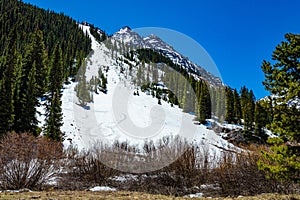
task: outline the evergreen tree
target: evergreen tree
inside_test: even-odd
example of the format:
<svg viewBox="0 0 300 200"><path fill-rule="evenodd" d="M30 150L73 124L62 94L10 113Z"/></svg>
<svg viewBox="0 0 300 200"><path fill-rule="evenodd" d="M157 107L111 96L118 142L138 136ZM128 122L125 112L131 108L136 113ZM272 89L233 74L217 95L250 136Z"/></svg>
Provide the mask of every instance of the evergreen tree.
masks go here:
<svg viewBox="0 0 300 200"><path fill-rule="evenodd" d="M36 75L36 67L35 62L34 62L28 76L28 81L27 86L28 86L27 90L23 91L25 92L22 96L20 101L23 105L27 105L22 108L22 118L21 116L22 127L19 131L23 132L27 131L32 133L36 136L38 134L37 129L38 125L38 121L36 117L36 105L38 105L37 94L38 86L37 88Z"/></svg>
<svg viewBox="0 0 300 200"><path fill-rule="evenodd" d="M228 87L226 89L226 113L225 120L229 123L233 123L235 118L234 102L234 98L232 89Z"/></svg>
<svg viewBox="0 0 300 200"><path fill-rule="evenodd" d="M143 73L142 75L143 72L144 74L143 67L142 65L138 65L137 69L137 73L136 77L137 81L136 84L137 82L137 86L141 86L142 82L143 83L142 77Z"/></svg>
<svg viewBox="0 0 300 200"><path fill-rule="evenodd" d="M45 93L47 89L48 75L48 68L47 64L48 60L46 50L43 39L43 33L41 30L37 30L33 35L31 52L29 52L30 59L27 58L27 65L29 65L33 66L33 63L35 63L36 69L36 80L38 84L37 85L37 94L40 98Z"/></svg>
<svg viewBox="0 0 300 200"><path fill-rule="evenodd" d="M210 119L211 117L211 100L209 90L207 84L203 81L199 81L196 85L197 90L196 95L198 97L197 100L198 104L197 102L196 106L195 106L197 110L196 111L197 116L200 123L204 124L206 123L206 119Z"/></svg>
<svg viewBox="0 0 300 200"><path fill-rule="evenodd" d="M234 123L236 123L240 124L241 122L241 116L242 118L241 110L241 106L240 97L236 89L235 88L233 92L234 104Z"/></svg>
<svg viewBox="0 0 300 200"><path fill-rule="evenodd" d="M50 138L59 141L63 140L62 139L62 133L60 129L62 125L62 121L61 98L61 93L63 78L63 68L62 53L61 49L59 45L56 45L54 52L52 56L51 63L50 76L52 80L50 83L48 88L50 89L49 94L47 98L47 112L46 117L45 132L46 136Z"/></svg>
<svg viewBox="0 0 300 200"><path fill-rule="evenodd" d="M260 102L256 102L255 107L255 113L254 117L255 125L255 129L254 134L259 137L265 142L267 138L267 135L266 135L264 130L263 129L266 125L268 120L268 116L266 110L262 107Z"/></svg>
<svg viewBox="0 0 300 200"><path fill-rule="evenodd" d="M101 76L101 86L104 92L106 93L107 87L107 79L104 75L103 73Z"/></svg>
<svg viewBox="0 0 300 200"><path fill-rule="evenodd" d="M217 93L216 96L216 116L218 117L219 121L223 121L225 118L224 114L226 114L226 87L218 87L216 93Z"/></svg>
<svg viewBox="0 0 300 200"><path fill-rule="evenodd" d="M278 134L280 137L268 139L268 142L272 144L271 152L263 152L265 159L259 163L259 168L268 172L270 176L283 180L295 182L300 182L300 132L300 110L296 102L299 101L300 87L300 35L292 34L286 34L285 36L286 40L279 44L273 52L272 58L275 62L272 64L264 60L262 64L262 69L265 74L265 80L263 83L266 89L270 91L274 96L272 104L273 106L273 120L269 127L274 134Z"/></svg>
<svg viewBox="0 0 300 200"><path fill-rule="evenodd" d="M245 85L241 90L241 104L242 116L244 120L244 132L246 137L249 138L251 137L251 134L254 129L253 125L254 123L254 119L255 101L255 97L252 90L249 91L247 87L246 89Z"/></svg>
<svg viewBox="0 0 300 200"><path fill-rule="evenodd" d="M91 96L89 90L88 85L86 81L86 77L85 75L81 75L80 79L78 80L78 84L75 89L76 91L79 103L79 105L83 107L86 106L88 102L91 102Z"/></svg>
<svg viewBox="0 0 300 200"><path fill-rule="evenodd" d="M63 139L63 134L61 130L60 129L63 124L62 119L63 121L63 118L61 106L61 94L60 89L56 89L58 90L52 92L52 96L53 95L50 102L48 113L46 121L46 126L45 130L46 136L47 137L54 140L58 141L62 141Z"/></svg>
<svg viewBox="0 0 300 200"><path fill-rule="evenodd" d="M16 41L15 43L17 36L16 29L15 29L11 31L9 42L8 40L7 44L6 49L4 53L5 56L3 60L4 62L3 66L5 70L4 70L2 78L0 82L0 134L6 134L7 132L12 130L14 119L14 101L13 103L15 88L16 71L17 65L17 52Z"/></svg>
<svg viewBox="0 0 300 200"><path fill-rule="evenodd" d="M37 98L41 93L38 92L40 88L38 86L36 78L38 77L36 74L36 62L33 55L34 50L32 45L27 45L26 50L26 54L21 68L21 72L20 81L18 89L18 98L17 102L18 102L15 106L15 117L14 130L17 132L30 132L37 136L37 127L38 121L36 117L36 106L40 106Z"/></svg>
<svg viewBox="0 0 300 200"><path fill-rule="evenodd" d="M50 96L53 96L53 93L57 91L57 89L62 89L63 77L63 66L62 51L59 45L57 44L55 47L51 60L51 65L50 74L51 80L49 83L48 88L50 92Z"/></svg>
<svg viewBox="0 0 300 200"><path fill-rule="evenodd" d="M182 109L183 107L183 111L189 113L189 112L193 112L195 108L194 109L195 103L194 101L195 97L194 92L192 88L190 83L186 80L184 80L184 88L182 104L183 104Z"/></svg>

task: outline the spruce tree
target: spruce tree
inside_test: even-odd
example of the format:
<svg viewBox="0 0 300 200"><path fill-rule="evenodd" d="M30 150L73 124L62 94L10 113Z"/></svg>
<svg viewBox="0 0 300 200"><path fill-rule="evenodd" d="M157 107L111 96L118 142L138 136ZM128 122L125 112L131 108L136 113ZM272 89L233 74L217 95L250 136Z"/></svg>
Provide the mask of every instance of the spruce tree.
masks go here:
<svg viewBox="0 0 300 200"><path fill-rule="evenodd" d="M272 104L273 106L273 119L269 127L274 134L278 134L280 137L268 139L268 142L273 145L270 152L263 152L265 159L259 163L259 167L267 172L269 176L288 181L296 182L300 183L300 131L300 111L299 107L300 81L300 35L292 34L286 34L285 37L287 39L277 46L272 55L273 62L263 61L262 65L262 69L265 75L265 80L263 83L266 89L274 96Z"/></svg>
<svg viewBox="0 0 300 200"><path fill-rule="evenodd" d="M251 137L252 132L254 129L254 119L255 101L255 97L252 90L249 91L247 87L246 89L245 85L241 90L241 105L242 115L244 122L244 132L246 137L249 138Z"/></svg>
<svg viewBox="0 0 300 200"><path fill-rule="evenodd" d="M193 101L195 98L194 92L192 88L190 83L186 80L184 80L184 85L183 98L182 102L183 106L182 107L184 112L188 112L186 113L193 112L194 110L194 108L195 102Z"/></svg>
<svg viewBox="0 0 300 200"><path fill-rule="evenodd" d="M199 81L196 85L197 90L196 92L197 100L197 104L195 105L197 117L200 123L204 124L206 123L206 119L210 119L211 117L211 100L209 90L207 84L203 81Z"/></svg>
<svg viewBox="0 0 300 200"><path fill-rule="evenodd" d="M268 115L266 111L261 104L262 103L258 101L255 105L255 116L254 114L255 127L254 134L260 138L265 142L267 138L267 135L266 135L264 130L262 129L266 126L268 119Z"/></svg>
<svg viewBox="0 0 300 200"><path fill-rule="evenodd" d="M48 89L50 92L50 96L53 96L53 93L57 91L57 89L61 89L62 88L63 78L63 67L62 52L61 48L58 43L55 47L54 51L51 58L51 66L49 75L51 79L51 81L49 81Z"/></svg>
<svg viewBox="0 0 300 200"><path fill-rule="evenodd" d="M204 107L206 108L205 111L205 118L207 119L211 119L211 112L212 114L211 105L211 100L209 88L208 84L205 82L204 81L202 92L202 94L201 98L203 102L204 101L206 106Z"/></svg>
<svg viewBox="0 0 300 200"><path fill-rule="evenodd" d="M217 93L216 96L216 115L218 118L220 122L224 120L225 119L224 112L226 115L226 87L218 87L216 93Z"/></svg>
<svg viewBox="0 0 300 200"><path fill-rule="evenodd" d="M37 96L42 97L47 90L48 74L48 68L47 64L48 60L45 46L43 38L43 32L40 30L38 30L33 34L32 39L32 47L31 52L29 52L31 55L31 60L27 60L31 66L35 63L36 69L36 80L38 84L37 85Z"/></svg>
<svg viewBox="0 0 300 200"><path fill-rule="evenodd" d="M3 60L4 62L3 67L4 65L4 70L2 78L0 81L0 134L6 134L7 132L12 130L14 119L14 103L15 81L16 77L17 59L17 46L16 48L17 34L16 29L12 29L9 39L7 43L5 52L4 53L5 57Z"/></svg>
<svg viewBox="0 0 300 200"><path fill-rule="evenodd" d="M21 116L22 127L20 131L25 132L30 132L36 135L38 134L37 129L38 125L38 121L36 117L36 105L38 105L37 94L38 86L37 88L36 75L36 68L35 61L28 75L27 91L26 89L25 92L22 96L20 100L24 106L22 110L22 118Z"/></svg>
<svg viewBox="0 0 300 200"><path fill-rule="evenodd" d="M239 94L235 88L233 92L234 104L234 123L236 123L240 124L241 122L241 116L242 118L241 109L241 105L240 98Z"/></svg>
<svg viewBox="0 0 300 200"><path fill-rule="evenodd" d="M61 49L59 45L56 45L54 52L52 56L51 63L50 76L52 81L48 83L50 83L48 87L50 89L49 94L47 98L46 120L45 129L45 135L49 138L59 141L63 140L62 139L62 133L60 129L62 125L62 121L61 98L61 93L63 78L63 70L62 53Z"/></svg>
<svg viewBox="0 0 300 200"><path fill-rule="evenodd" d="M36 106L40 106L37 98L41 93L37 92L40 88L36 79L38 77L36 74L36 62L33 53L34 50L32 45L30 43L26 48L26 53L21 69L21 74L18 89L18 98L17 102L18 102L15 106L15 117L14 130L17 132L30 132L37 136L37 127L38 121L36 117Z"/></svg>
<svg viewBox="0 0 300 200"><path fill-rule="evenodd" d="M225 120L229 123L233 123L235 118L234 105L234 99L233 92L231 88L227 87L226 90L226 111Z"/></svg>
<svg viewBox="0 0 300 200"><path fill-rule="evenodd" d="M60 89L56 89L58 90L52 92L52 96L53 95L50 102L48 113L46 121L46 126L45 130L46 136L47 137L54 140L58 141L62 141L63 139L63 134L61 130L60 129L63 124L62 119L63 121L63 118L61 106L61 94Z"/></svg>

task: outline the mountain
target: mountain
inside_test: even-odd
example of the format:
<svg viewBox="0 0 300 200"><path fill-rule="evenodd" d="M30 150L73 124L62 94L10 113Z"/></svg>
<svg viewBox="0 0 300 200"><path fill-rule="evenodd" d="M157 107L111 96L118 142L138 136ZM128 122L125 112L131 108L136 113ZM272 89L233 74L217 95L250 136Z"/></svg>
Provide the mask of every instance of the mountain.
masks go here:
<svg viewBox="0 0 300 200"><path fill-rule="evenodd" d="M155 50L173 61L173 63L177 64L183 67L187 72L191 74L198 79L204 80L213 86L217 87L224 86L224 85L219 77L215 77L214 75L207 71L203 68L195 64L186 57L185 57L178 52L171 46L165 42L156 35L152 34L144 38L137 33L133 31L127 26L122 28L112 36L112 39L121 42L123 42L128 45L133 45L134 48L137 49L143 48Z"/></svg>
<svg viewBox="0 0 300 200"><path fill-rule="evenodd" d="M92 96L92 100L86 102L83 107L80 103L80 96L77 91L80 80L64 86L62 99L63 123L62 130L65 134L64 147L72 145L82 149L88 149L98 141L111 144L117 141L120 143L126 142L139 148L143 147L145 141L153 140L155 142L167 136L173 137L180 136L197 145L203 145L197 151L209 150L212 156L220 156L222 151L229 149L234 150L238 149L232 144L223 139L220 134L217 134L203 125L198 125L195 121L195 115L185 112L177 105L172 105L162 98L160 104L155 96L157 95L157 91L153 91L147 90L143 92L135 83L138 71L137 61L127 61L124 56L118 52L117 55L112 56L116 51L109 48L111 46L106 43L98 43L89 32L90 27L81 25L82 29L90 35L92 43L93 52L86 60L84 67L80 76L84 75L87 83L93 81L101 72L107 81L105 92L98 86L98 92L88 89ZM113 38L119 38L124 37L128 39L128 33L132 32L126 26L113 36ZM140 41L144 41L144 46L148 43L134 33L133 36L135 42L139 41L137 44L142 44ZM146 69L154 67L151 64L145 63L145 73L148 73ZM158 67L158 74L163 73ZM154 96L151 95L152 91L156 93Z"/></svg>
<svg viewBox="0 0 300 200"><path fill-rule="evenodd" d="M142 39L145 41L146 45L147 48L151 48L152 49L165 51L177 53L174 49L173 47L166 43L157 36L153 34L150 34L150 35Z"/></svg>
<svg viewBox="0 0 300 200"><path fill-rule="evenodd" d="M129 45L133 45L135 49L136 48L144 48L147 46L145 42L144 42L142 37L138 34L132 31L130 27L126 26L125 26L122 28L117 32L113 34L112 39L113 39L126 44Z"/></svg>

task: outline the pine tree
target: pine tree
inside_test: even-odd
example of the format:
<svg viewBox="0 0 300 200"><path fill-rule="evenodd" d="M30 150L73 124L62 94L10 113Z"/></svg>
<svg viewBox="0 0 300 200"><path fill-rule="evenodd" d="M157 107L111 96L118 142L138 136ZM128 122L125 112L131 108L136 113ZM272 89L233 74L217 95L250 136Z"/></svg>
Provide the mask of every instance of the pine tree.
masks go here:
<svg viewBox="0 0 300 200"><path fill-rule="evenodd" d="M241 106L240 97L236 89L235 88L233 92L234 104L234 123L236 123L240 124L241 122L241 116L242 118L241 110Z"/></svg>
<svg viewBox="0 0 300 200"><path fill-rule="evenodd" d="M254 134L259 137L265 142L267 138L267 135L266 135L264 130L263 129L266 125L268 120L268 116L266 110L262 107L260 102L256 102L255 107L255 116L254 114L255 127Z"/></svg>
<svg viewBox="0 0 300 200"><path fill-rule="evenodd" d="M32 44L32 48L30 53L31 59L26 61L32 66L34 62L36 66L36 80L38 84L37 85L37 92L39 97L43 96L46 91L47 91L48 73L48 68L47 64L48 60L45 45L43 39L43 33L41 30L37 30L33 35Z"/></svg>
<svg viewBox="0 0 300 200"><path fill-rule="evenodd" d="M300 35L290 34L285 35L286 40L279 44L273 52L272 58L275 62L272 64L264 60L262 64L262 69L265 75L265 80L263 83L266 89L270 91L274 96L272 104L273 106L273 120L269 127L274 134L278 134L280 137L268 139L268 142L273 145L271 149L273 152L263 152L265 160L259 162L259 168L268 172L269 177L274 177L281 180L296 182L300 183L300 131L300 109L295 101L299 101L300 87Z"/></svg>
<svg viewBox="0 0 300 200"><path fill-rule="evenodd" d="M21 128L21 131L25 132L25 131L33 133L35 135L39 134L37 133L38 121L36 117L36 105L38 105L37 94L38 89L36 79L36 66L35 62L34 62L28 76L28 87L26 91L24 96L22 96L21 102L25 105L26 105L23 110L22 118L23 130Z"/></svg>
<svg viewBox="0 0 300 200"><path fill-rule="evenodd" d="M218 89L217 87L216 102L216 116L218 117L219 121L223 121L225 118L224 114L226 114L226 87L219 87Z"/></svg>
<svg viewBox="0 0 300 200"><path fill-rule="evenodd" d="M46 121L46 126L45 130L46 136L47 137L54 140L58 141L62 141L63 139L63 134L61 130L60 129L63 124L62 119L63 121L63 118L61 106L61 94L60 89L56 89L58 90L52 92L53 97L52 95L51 101L49 107L48 113Z"/></svg>
<svg viewBox="0 0 300 200"><path fill-rule="evenodd" d="M198 81L198 82L195 87L196 89L197 102L195 106L196 110L196 114L198 119L200 123L204 124L206 123L206 119L210 119L211 117L211 100L209 90L207 84L203 81Z"/></svg>
<svg viewBox="0 0 300 200"><path fill-rule="evenodd" d="M104 75L103 73L101 76L101 86L104 92L105 94L107 90L107 79Z"/></svg>
<svg viewBox="0 0 300 200"><path fill-rule="evenodd" d="M186 80L184 80L184 88L182 104L183 104L182 109L183 107L183 111L189 113L189 112L193 112L195 108L194 109L195 102L193 101L195 98L194 92L192 88L190 83Z"/></svg>
<svg viewBox="0 0 300 200"><path fill-rule="evenodd" d="M33 55L33 45L27 45L26 49L27 49L26 53L21 69L20 82L18 88L18 98L17 102L18 102L15 106L15 115L14 130L17 132L30 132L37 136L37 127L38 121L36 117L36 106L40 106L37 98L41 93L38 92L39 89L36 78L38 77L36 74L36 62Z"/></svg>
<svg viewBox="0 0 300 200"><path fill-rule="evenodd" d="M254 119L255 101L255 97L252 90L249 91L247 87L246 89L245 85L241 90L241 104L242 116L244 120L244 132L245 136L249 139L251 136L251 134L254 129L253 125L254 123Z"/></svg>
<svg viewBox="0 0 300 200"><path fill-rule="evenodd" d="M62 133L60 129L63 123L62 122L61 98L61 93L63 78L63 70L62 53L61 49L59 45L56 45L54 52L52 56L51 62L50 77L53 79L50 83L48 88L50 89L47 99L46 115L45 134L48 138L50 138L54 140L61 141L62 139Z"/></svg>
<svg viewBox="0 0 300 200"><path fill-rule="evenodd" d="M78 96L79 105L83 107L87 105L87 103L91 101L90 94L87 82L86 81L86 77L83 73L83 75L80 75L80 79L78 80L78 84L75 89L76 90L77 98Z"/></svg>
<svg viewBox="0 0 300 200"><path fill-rule="evenodd" d="M49 83L48 88L50 92L50 96L53 96L53 93L57 91L57 89L61 89L62 88L63 78L63 64L62 55L62 51L58 43L55 47L51 60L51 64L50 73L51 81L49 81Z"/></svg>
<svg viewBox="0 0 300 200"><path fill-rule="evenodd" d="M4 70L2 78L0 81L0 134L6 134L7 132L12 130L14 119L14 101L13 103L15 88L15 83L17 63L17 51L16 42L17 34L16 29L12 29L9 39L7 43L6 49L4 53L5 57L3 60L4 60Z"/></svg>
<svg viewBox="0 0 300 200"><path fill-rule="evenodd" d="M227 87L226 90L226 113L225 120L229 123L233 123L235 118L234 105L234 98L232 89Z"/></svg>

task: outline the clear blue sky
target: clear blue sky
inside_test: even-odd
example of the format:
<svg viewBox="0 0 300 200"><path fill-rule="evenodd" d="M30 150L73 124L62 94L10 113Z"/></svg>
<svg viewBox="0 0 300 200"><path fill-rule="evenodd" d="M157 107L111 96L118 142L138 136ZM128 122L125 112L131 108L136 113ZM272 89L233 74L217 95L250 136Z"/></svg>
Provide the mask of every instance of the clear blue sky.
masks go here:
<svg viewBox="0 0 300 200"><path fill-rule="evenodd" d="M300 33L300 0L294 0L187 0L183 1L167 0L153 0L149 1L143 0L115 0L111 1L91 0L23 0L36 6L64 13L80 21L87 21L94 24L108 33L112 34L117 31L126 24L132 28L149 27L161 27L175 30L187 35L192 38L204 47L216 64L225 83L234 88L239 88L244 85L253 90L257 98L261 98L269 93L264 88L261 83L265 77L260 68L263 59L270 60L272 52L277 44L281 42L284 38L284 33Z"/></svg>

